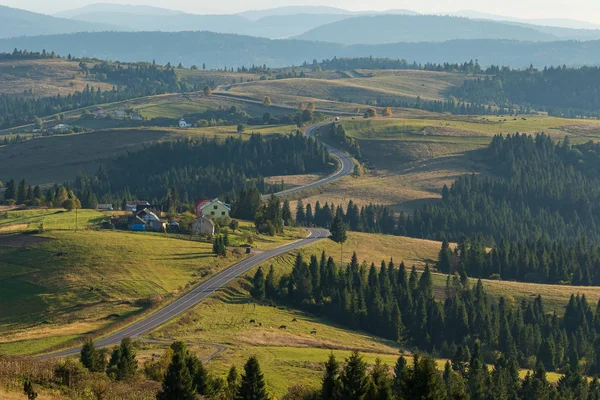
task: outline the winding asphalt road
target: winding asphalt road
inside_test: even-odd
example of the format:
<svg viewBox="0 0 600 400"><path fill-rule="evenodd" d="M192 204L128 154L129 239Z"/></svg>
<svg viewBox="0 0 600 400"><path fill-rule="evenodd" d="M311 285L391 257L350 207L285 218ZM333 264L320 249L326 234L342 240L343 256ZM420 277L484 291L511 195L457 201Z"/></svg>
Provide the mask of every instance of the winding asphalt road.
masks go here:
<svg viewBox="0 0 600 400"><path fill-rule="evenodd" d="M332 182L345 176L347 176L353 173L355 165L352 158L344 152L326 144L324 144L332 156L333 156L338 160L339 168L335 173L324 178L306 185L285 190L275 193L276 196L283 196L292 194L310 189ZM305 136L314 136L315 132L321 127L332 122L324 122L308 127L305 131ZM264 199L270 198L271 194L261 196Z"/></svg>
<svg viewBox="0 0 600 400"><path fill-rule="evenodd" d="M168 305L142 319L95 342L96 347L104 347L117 344L125 337L137 337L147 333L164 324L178 315L194 306L233 280L259 264L273 257L298 249L315 241L327 238L329 234L327 229L310 229L310 235L305 238L252 256L227 268L194 288ZM307 185L282 191L275 194L279 196L287 195L323 185L353 173L355 165L351 157L343 152L325 144L331 154L338 159L339 169L332 175ZM43 355L40 358L50 358L74 355L80 353L80 348L73 348ZM314 136L315 131L330 121L310 126L304 133L308 136ZM267 195L262 198L271 197Z"/></svg>

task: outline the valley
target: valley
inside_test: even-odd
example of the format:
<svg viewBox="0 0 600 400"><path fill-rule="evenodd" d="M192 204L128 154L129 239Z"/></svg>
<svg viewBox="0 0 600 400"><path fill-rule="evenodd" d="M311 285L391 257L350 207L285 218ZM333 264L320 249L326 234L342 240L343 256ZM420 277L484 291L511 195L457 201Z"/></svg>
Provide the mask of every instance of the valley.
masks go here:
<svg viewBox="0 0 600 400"><path fill-rule="evenodd" d="M591 55L594 42L557 42L565 35L595 35L575 29L411 13L349 13L339 9L301 14L286 9L225 16L202 16L149 7L99 5L53 16L89 24L88 32L0 39L0 51L14 44L24 49L0 55L0 397L11 399L34 391L38 399L239 399L256 361L260 399L512 399L594 400L599 391L600 249L597 225L600 221L600 125L595 95L600 69L577 65L583 58L559 52L563 45ZM447 24L453 35L446 37L392 29L398 21ZM486 48L481 59L432 52L438 46L453 47L443 39L460 41L471 55L474 41ZM502 68L484 56L509 40L517 60ZM111 18L122 26L133 11L145 15L122 31L97 30ZM168 25L175 18L204 25L208 31L181 31ZM357 365L361 395L351 395L346 376ZM390 54L415 55L422 51L426 59L376 57ZM548 68L521 68L524 59L547 64ZM144 32L146 24L161 22L162 32ZM206 49L182 52L189 43L200 41ZM549 67L564 57L572 57L568 67ZM347 25L360 22L364 28L349 35ZM526 393L537 384L547 397ZM326 397L328 381L341 392ZM528 58L530 48L545 49Z"/></svg>

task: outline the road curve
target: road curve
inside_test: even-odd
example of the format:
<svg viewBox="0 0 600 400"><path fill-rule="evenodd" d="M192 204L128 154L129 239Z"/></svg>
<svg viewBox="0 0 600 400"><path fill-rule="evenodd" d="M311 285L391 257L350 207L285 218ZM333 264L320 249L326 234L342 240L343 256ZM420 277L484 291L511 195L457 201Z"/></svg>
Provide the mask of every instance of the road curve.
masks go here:
<svg viewBox="0 0 600 400"><path fill-rule="evenodd" d="M334 173L322 179L303 186L293 188L274 193L277 196L283 196L292 194L323 185L332 182L345 176L351 175L354 171L355 164L352 158L344 152L324 143L323 144L328 150L330 154L338 160L339 166L338 170ZM332 122L324 122L322 123L316 124L309 127L305 130L305 136L314 136L315 132L321 127L331 123ZM269 198L272 194L267 194L262 196L263 200Z"/></svg>
<svg viewBox="0 0 600 400"><path fill-rule="evenodd" d="M194 306L228 283L259 264L271 258L302 247L314 242L328 237L329 233L326 229L309 229L310 235L305 238L274 249L251 256L237 263L218 273L206 281L198 285L190 291L163 308L134 323L95 342L96 347L103 347L117 344L125 337L138 337L164 324L173 318ZM72 348L44 355L40 358L50 358L74 355L80 352L80 348Z"/></svg>

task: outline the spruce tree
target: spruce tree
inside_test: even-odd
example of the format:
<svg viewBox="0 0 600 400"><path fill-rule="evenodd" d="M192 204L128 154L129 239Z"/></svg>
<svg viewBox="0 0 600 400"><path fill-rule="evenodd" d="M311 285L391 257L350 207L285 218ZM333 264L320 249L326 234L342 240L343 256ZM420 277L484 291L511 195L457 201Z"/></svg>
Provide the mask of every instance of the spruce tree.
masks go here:
<svg viewBox="0 0 600 400"><path fill-rule="evenodd" d="M194 386L197 393L201 395L209 395L211 391L209 375L201 360L194 354L190 354L188 351L186 359L186 364Z"/></svg>
<svg viewBox="0 0 600 400"><path fill-rule="evenodd" d="M133 377L137 371L138 365L136 357L136 352L133 346L133 341L129 338L125 338L121 341L119 355L119 359L116 366L117 368L116 380L125 380Z"/></svg>
<svg viewBox="0 0 600 400"><path fill-rule="evenodd" d="M162 384L162 389L157 395L157 400L192 400L196 398L195 392L195 388L186 360L188 356L184 343L175 344L171 347L174 351L171 362L169 365Z"/></svg>
<svg viewBox="0 0 600 400"><path fill-rule="evenodd" d="M368 387L368 383L367 368L366 364L358 352L354 351L348 359L346 359L346 364L340 374L340 396L342 399L355 400L363 400L366 394Z"/></svg>
<svg viewBox="0 0 600 400"><path fill-rule="evenodd" d="M253 286L251 292L252 296L258 300L263 301L266 295L266 283L264 273L261 266L259 267L255 274L253 278Z"/></svg>
<svg viewBox="0 0 600 400"><path fill-rule="evenodd" d="M86 368L92 372L100 372L104 371L105 367L105 359L103 354L95 348L93 341L89 338L84 344L80 353L80 361Z"/></svg>
<svg viewBox="0 0 600 400"><path fill-rule="evenodd" d="M332 400L336 399L336 396L339 389L339 364L335 358L332 352L329 356L328 360L325 364L325 371L323 376L322 383L321 396L322 400Z"/></svg>
<svg viewBox="0 0 600 400"><path fill-rule="evenodd" d="M244 367L244 373L242 376L241 383L234 400L267 400L268 398L264 377L261 371L259 363L255 356L251 356L246 363Z"/></svg>

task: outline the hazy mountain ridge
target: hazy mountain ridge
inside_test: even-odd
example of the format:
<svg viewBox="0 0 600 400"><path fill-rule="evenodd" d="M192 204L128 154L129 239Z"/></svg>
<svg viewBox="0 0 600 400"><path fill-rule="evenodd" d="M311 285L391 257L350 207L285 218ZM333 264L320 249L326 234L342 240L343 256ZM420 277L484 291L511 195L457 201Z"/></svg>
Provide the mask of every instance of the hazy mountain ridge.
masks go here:
<svg viewBox="0 0 600 400"><path fill-rule="evenodd" d="M57 13L56 16L70 19L61 19L20 10L7 8L0 18L4 27L0 29L0 38L26 35L31 36L89 31L161 31L165 32L208 31L219 33L229 33L276 39L295 37L304 40L325 41L349 45L358 44L381 44L403 42L439 41L459 39L498 39L532 41L577 40L600 40L600 30L566 28L534 25L531 21L466 10L450 14L458 15L464 14L477 19L467 19L446 15L422 15L409 10L366 11L356 12L333 7L307 6L294 6L244 12L236 14L203 15L149 6L99 3ZM570 25L580 23L586 26L594 25L572 20ZM501 17L511 21L500 21Z"/></svg>
<svg viewBox="0 0 600 400"><path fill-rule="evenodd" d="M26 35L31 36L53 34L62 34L86 31L97 31L114 30L116 26L108 24L87 23L65 19L8 7L0 5L0 38L16 37Z"/></svg>
<svg viewBox="0 0 600 400"><path fill-rule="evenodd" d="M356 44L375 44L405 42L438 42L447 40L466 39L496 39L534 41L551 41L560 39L553 34L541 32L535 29L511 24L492 21L474 20L460 17L434 16L381 15L356 17L321 26L295 37L302 40L327 41L349 45Z"/></svg>
<svg viewBox="0 0 600 400"><path fill-rule="evenodd" d="M220 34L209 32L99 32L6 39L0 40L0 51L11 51L15 48L39 51L43 49L52 50L62 55L84 56L119 61L155 61L162 64L169 62L176 65L181 62L185 66L206 64L208 68L219 68L268 64L272 67L298 65L305 61L320 60L325 58L371 56L376 57L403 58L410 62L428 63L461 62L477 58L482 65L498 64L516 67L563 65L575 66L600 64L600 41L588 41L524 42L504 40L455 40L444 42L402 43L379 45L357 45L347 46L331 43L296 40L273 40L240 35Z"/></svg>

